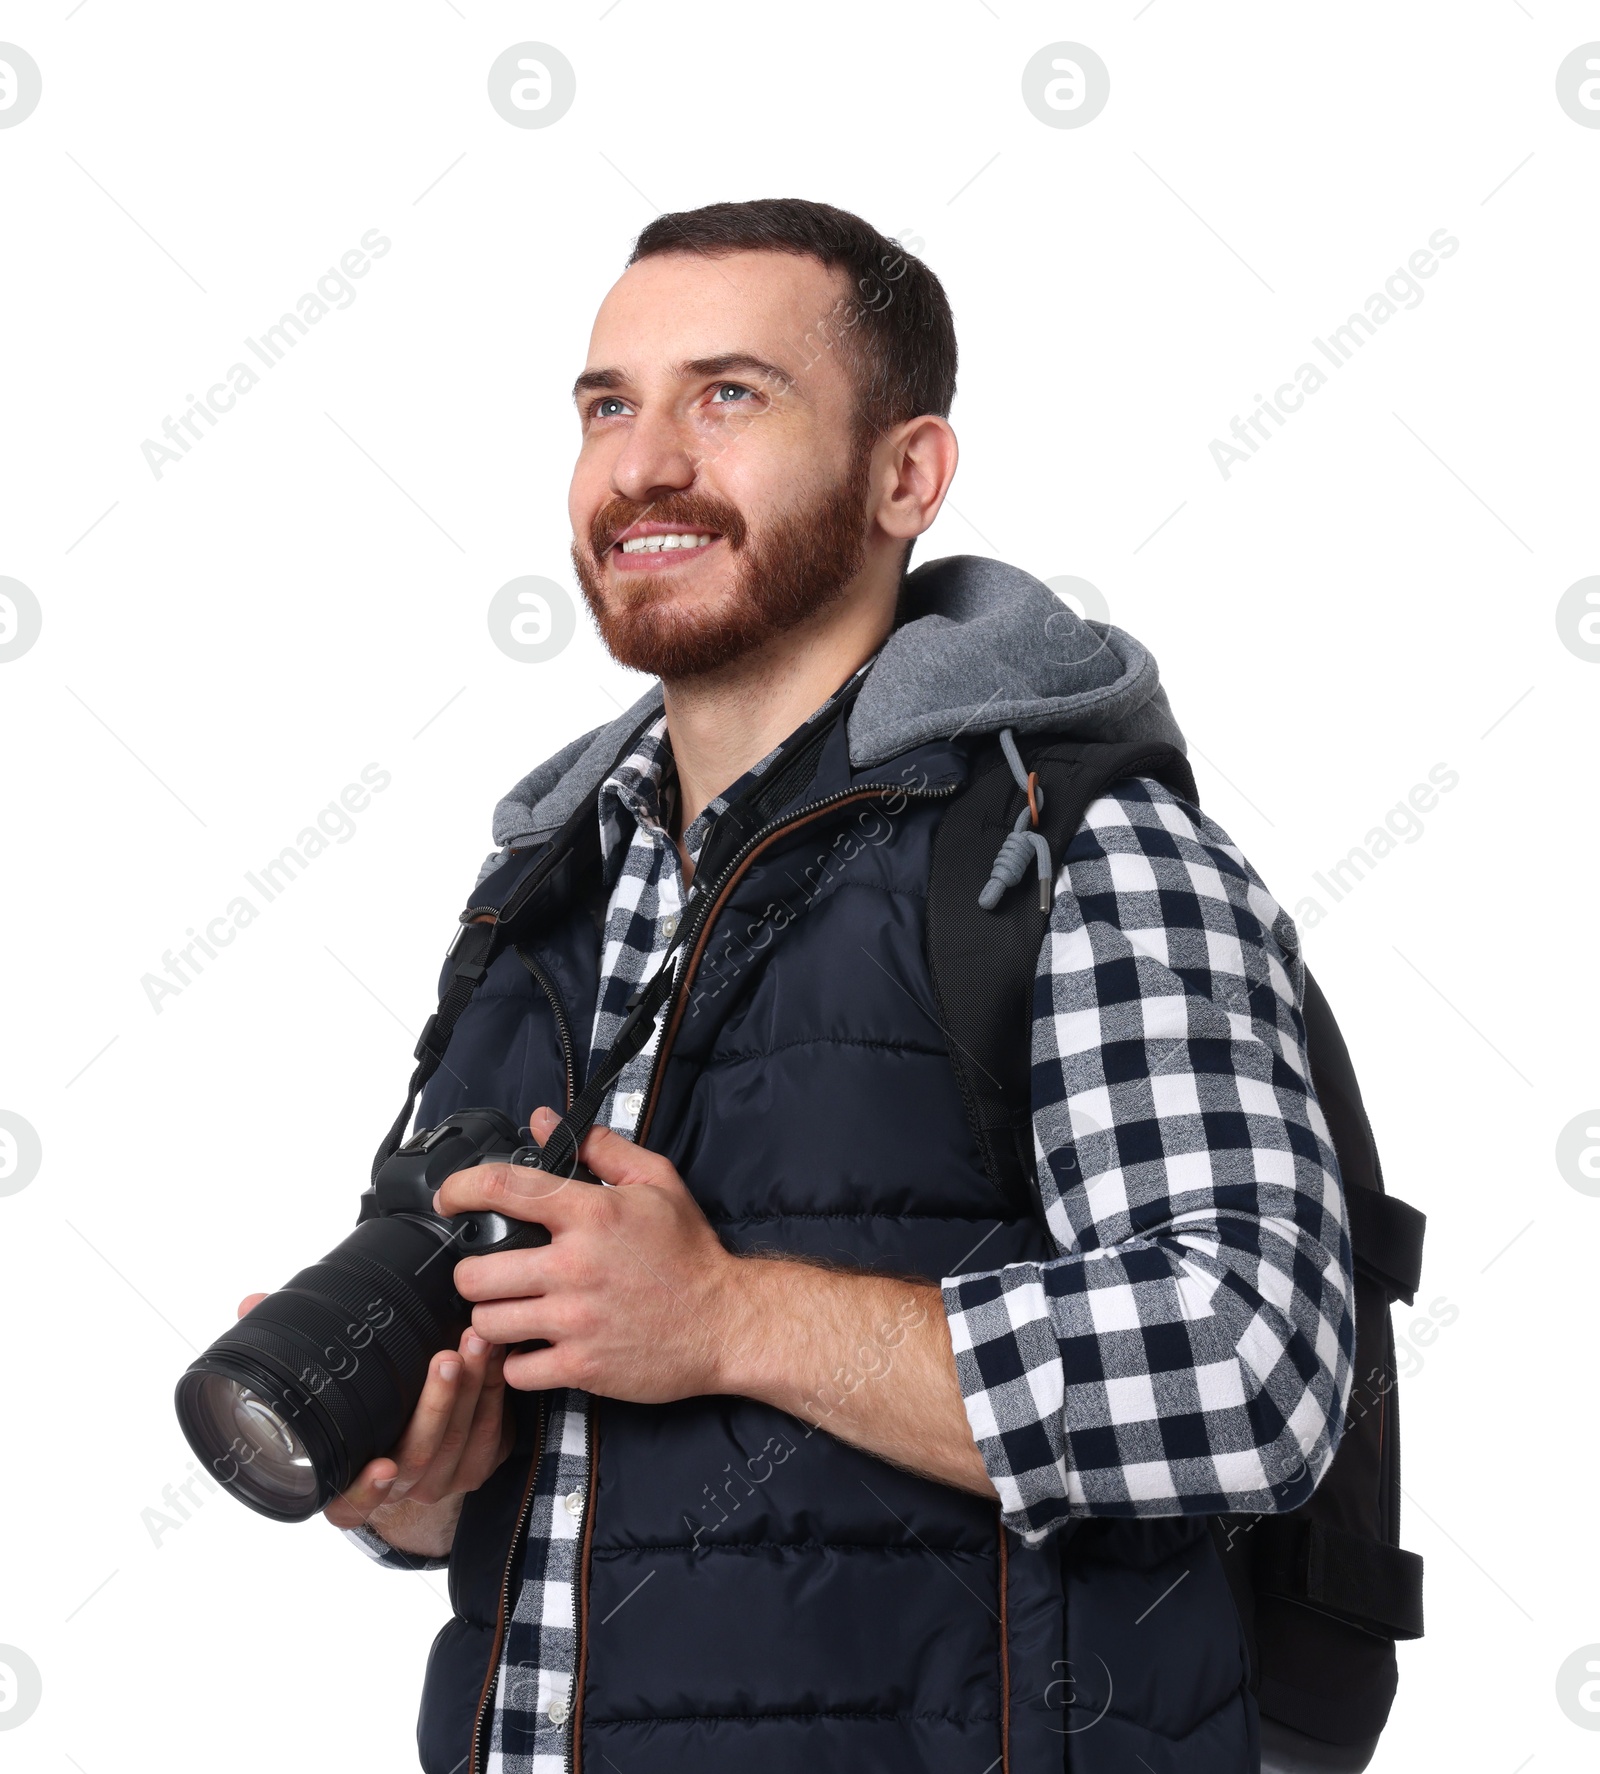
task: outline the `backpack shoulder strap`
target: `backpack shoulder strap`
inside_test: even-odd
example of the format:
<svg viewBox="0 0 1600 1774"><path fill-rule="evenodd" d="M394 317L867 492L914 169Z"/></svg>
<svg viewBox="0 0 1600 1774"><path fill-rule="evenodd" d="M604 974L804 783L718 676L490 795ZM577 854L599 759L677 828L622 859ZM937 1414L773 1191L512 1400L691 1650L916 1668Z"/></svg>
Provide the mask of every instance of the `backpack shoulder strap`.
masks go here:
<svg viewBox="0 0 1600 1774"><path fill-rule="evenodd" d="M1313 1084L1331 1133L1342 1176L1354 1260L1390 1297L1411 1304L1419 1285L1426 1215L1386 1191L1376 1144L1347 1046L1327 1000L1308 967L1305 973L1303 1009Z"/></svg>
<svg viewBox="0 0 1600 1774"><path fill-rule="evenodd" d="M599 840L593 806L587 801L580 805L548 843L525 851L516 851L479 883L459 918L459 930L448 952L441 976L437 1009L427 1018L413 1052L415 1066L408 1083L405 1101L374 1156L371 1178L400 1147L420 1093L440 1066L455 1026L500 954L520 941L523 931L558 907L574 902L599 870Z"/></svg>
<svg viewBox="0 0 1600 1774"><path fill-rule="evenodd" d="M1036 1211L1031 1124L1031 985L1051 914L1025 882L1009 890L991 912L978 903L1000 850L1029 801L997 743L974 746L969 781L947 808L935 841L929 883L926 939L936 999L967 1113L985 1169L1007 1202ZM1189 800L1197 798L1193 776L1183 755L1170 745L1153 742L1098 742L1023 735L1018 742L1023 762L1044 790L1037 824L1057 869L1090 804L1115 783L1139 775L1155 777Z"/></svg>

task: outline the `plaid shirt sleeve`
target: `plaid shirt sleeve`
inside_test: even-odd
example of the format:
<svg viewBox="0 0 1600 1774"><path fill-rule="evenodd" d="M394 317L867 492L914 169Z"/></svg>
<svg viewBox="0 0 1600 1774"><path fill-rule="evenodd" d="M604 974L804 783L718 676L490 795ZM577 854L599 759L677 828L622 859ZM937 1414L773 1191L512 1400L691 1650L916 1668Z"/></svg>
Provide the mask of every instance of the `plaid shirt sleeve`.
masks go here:
<svg viewBox="0 0 1600 1774"><path fill-rule="evenodd" d="M387 1568L416 1572L446 1568L449 1562L448 1557L435 1557L411 1554L389 1545L376 1530L364 1524L357 1527L343 1530L347 1538L376 1562Z"/></svg>
<svg viewBox="0 0 1600 1774"><path fill-rule="evenodd" d="M944 1280L944 1300L969 1421L1010 1527L1034 1544L1072 1517L1285 1511L1305 1501L1331 1460L1342 1427L1354 1354L1353 1280L1341 1185L1330 1133L1310 1081L1301 1011L1303 972L1294 925L1222 830L1156 781L1138 778L1093 803L1065 854L1036 975L1033 1026L1033 1117L1039 1186L1057 1257Z"/></svg>

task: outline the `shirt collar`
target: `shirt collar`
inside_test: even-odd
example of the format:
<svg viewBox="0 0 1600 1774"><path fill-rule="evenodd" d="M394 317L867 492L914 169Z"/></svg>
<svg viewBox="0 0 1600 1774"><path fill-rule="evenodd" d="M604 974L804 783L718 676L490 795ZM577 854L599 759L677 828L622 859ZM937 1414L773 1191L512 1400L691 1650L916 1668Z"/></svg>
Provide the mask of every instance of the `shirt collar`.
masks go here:
<svg viewBox="0 0 1600 1774"><path fill-rule="evenodd" d="M598 796L602 859L607 880L613 879L620 857L636 829L643 828L660 834L662 840L670 842L669 827L675 811L677 783L665 713L647 728L630 751L601 783ZM683 833L683 844L691 862L696 864L710 830L718 816L767 769L795 736L790 735L706 806ZM846 690L870 670L876 654L800 725L807 726L832 707Z"/></svg>

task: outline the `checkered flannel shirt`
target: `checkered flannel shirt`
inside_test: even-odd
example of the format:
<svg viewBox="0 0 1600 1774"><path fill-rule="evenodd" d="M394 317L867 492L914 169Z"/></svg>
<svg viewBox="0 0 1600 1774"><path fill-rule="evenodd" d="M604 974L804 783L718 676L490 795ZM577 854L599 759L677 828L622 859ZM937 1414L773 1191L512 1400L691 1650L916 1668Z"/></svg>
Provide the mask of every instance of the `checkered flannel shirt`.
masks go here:
<svg viewBox="0 0 1600 1774"><path fill-rule="evenodd" d="M1062 861L1034 985L1034 1127L1038 1174L1056 1257L944 1280L944 1302L968 1419L1011 1529L1035 1543L1068 1517L1286 1510L1305 1498L1333 1455L1350 1386L1354 1339L1350 1253L1332 1139L1308 1078L1295 928L1222 830L1159 783L1138 778L1093 803ZM536 1480L520 1584L498 1674L488 1774L561 1774L576 1664L576 1552L588 1485L587 1394L551 1392ZM682 875L670 832L674 784L663 718L600 788L599 809L610 890L592 1054L606 1052L634 987L658 967L683 912ZM633 1134L655 1042L619 1076L600 1120ZM379 1562L413 1570L444 1563L397 1553L368 1529L350 1533ZM684 833L691 858L745 778L714 803Z"/></svg>

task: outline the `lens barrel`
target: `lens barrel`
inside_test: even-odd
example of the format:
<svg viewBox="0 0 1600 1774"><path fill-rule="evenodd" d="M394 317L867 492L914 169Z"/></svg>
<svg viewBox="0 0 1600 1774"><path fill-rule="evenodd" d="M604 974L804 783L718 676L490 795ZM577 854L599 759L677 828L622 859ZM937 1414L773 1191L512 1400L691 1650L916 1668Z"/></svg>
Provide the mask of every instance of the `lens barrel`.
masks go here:
<svg viewBox="0 0 1600 1774"><path fill-rule="evenodd" d="M457 1344L471 1313L453 1287L454 1252L448 1227L400 1216L369 1219L323 1258L262 1301L193 1364L180 1382L176 1399L181 1426L210 1473L250 1506L276 1519L300 1521L320 1511L371 1460L396 1445L421 1393L431 1358L441 1348ZM272 1471L281 1433L294 1435L308 1457L316 1482L298 1496L257 1478L257 1463ZM244 1388L259 1402L259 1428L244 1416L229 1424L206 1406L220 1379Z"/></svg>
<svg viewBox="0 0 1600 1774"><path fill-rule="evenodd" d="M431 1196L448 1173L509 1154L520 1144L512 1121L496 1110L470 1109L418 1134L380 1169L355 1230L318 1262L301 1271L214 1342L179 1379L175 1402L181 1428L208 1473L251 1508L276 1520L302 1521L317 1513L372 1460L393 1450L416 1408L434 1354L457 1345L472 1313L453 1285L454 1266L465 1255L548 1243L545 1228L484 1213L445 1218L432 1211Z"/></svg>

